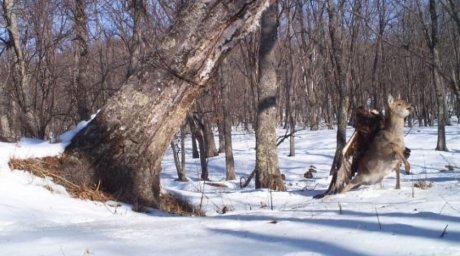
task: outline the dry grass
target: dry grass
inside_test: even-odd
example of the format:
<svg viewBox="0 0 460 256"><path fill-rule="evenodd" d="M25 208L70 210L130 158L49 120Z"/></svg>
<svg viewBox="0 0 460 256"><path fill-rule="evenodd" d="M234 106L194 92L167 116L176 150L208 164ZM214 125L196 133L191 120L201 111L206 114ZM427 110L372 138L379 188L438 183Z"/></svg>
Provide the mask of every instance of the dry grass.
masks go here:
<svg viewBox="0 0 460 256"><path fill-rule="evenodd" d="M71 196L75 198L104 202L110 200L117 200L110 194L102 191L100 183L92 187L89 187L73 183L67 179L59 172L60 160L56 157L46 157L44 158L24 159L26 160L18 159L13 159L9 162L9 166L11 169L15 169L27 171L36 176L41 178L50 177L52 178L53 182L64 187ZM181 215L186 215L205 216L204 212L197 209L187 202L168 194L160 194L160 210L170 213ZM49 185L44 185L44 187L54 193L53 187ZM138 211L142 211L139 208Z"/></svg>
<svg viewBox="0 0 460 256"><path fill-rule="evenodd" d="M82 199L87 199L95 201L102 201L113 200L112 196L106 193L102 192L100 188L100 184L98 184L93 187L89 187L76 184L72 183L59 173L59 159L56 157L44 157L46 158L22 159L12 159L9 163L9 167L12 169L17 169L27 171L36 176L43 178L47 177L51 177L54 183L58 184L66 188L67 191L72 197ZM45 185L45 188L53 192L53 188L49 185Z"/></svg>
<svg viewBox="0 0 460 256"><path fill-rule="evenodd" d="M223 188L227 188L228 186L225 184L217 182L205 182L205 184L210 186Z"/></svg>
<svg viewBox="0 0 460 256"><path fill-rule="evenodd" d="M445 168L450 171L454 171L457 167L458 168L457 166L451 164L447 164L446 166L445 164Z"/></svg>
<svg viewBox="0 0 460 256"><path fill-rule="evenodd" d="M191 216L189 215L198 216L205 216L205 213L201 210L198 209L194 207L188 202L187 201L169 194L161 194L160 197L160 210L170 213L176 214L184 216Z"/></svg>
<svg viewBox="0 0 460 256"><path fill-rule="evenodd" d="M424 189L431 188L432 186L432 182L430 181L424 180L420 180L416 182L415 182L413 186L417 188Z"/></svg>

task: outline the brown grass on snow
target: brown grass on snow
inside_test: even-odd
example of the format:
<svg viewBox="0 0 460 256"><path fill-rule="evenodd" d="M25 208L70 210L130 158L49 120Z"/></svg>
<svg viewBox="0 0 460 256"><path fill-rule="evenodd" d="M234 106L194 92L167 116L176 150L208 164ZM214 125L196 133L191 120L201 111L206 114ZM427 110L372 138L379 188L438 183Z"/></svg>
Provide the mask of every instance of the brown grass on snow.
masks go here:
<svg viewBox="0 0 460 256"><path fill-rule="evenodd" d="M85 199L104 202L110 200L114 200L114 197L110 194L103 192L100 183L93 187L89 187L73 183L60 174L59 170L60 160L56 157L44 157L46 158L20 159L13 159L9 162L9 166L11 169L15 169L27 171L34 175L42 178L51 177L54 183L61 185L66 188L67 192L74 198ZM203 211L196 209L189 203L185 200L177 198L169 194L160 194L160 210L170 213L181 215L188 215L203 216L205 215ZM52 192L53 192L53 188L48 185L43 186ZM137 209L137 211L142 211L141 209Z"/></svg>
<svg viewBox="0 0 460 256"><path fill-rule="evenodd" d="M188 215L201 216L205 216L205 213L201 210L194 207L188 202L185 200L176 197L172 195L164 193L160 195L160 209L163 211L170 213L181 215L190 216Z"/></svg>
<svg viewBox="0 0 460 256"><path fill-rule="evenodd" d="M59 164L59 159L56 157L46 157L44 158L22 159L13 159L9 162L9 166L11 169L15 169L27 171L31 173L36 176L43 178L47 177L51 177L54 183L61 185L66 188L67 192L73 197L81 199L87 199L95 201L105 201L113 199L109 194L102 192L100 188L100 184L90 188L86 186L75 184L69 181L63 176L59 172L58 168ZM46 188L52 191L51 187L47 186Z"/></svg>

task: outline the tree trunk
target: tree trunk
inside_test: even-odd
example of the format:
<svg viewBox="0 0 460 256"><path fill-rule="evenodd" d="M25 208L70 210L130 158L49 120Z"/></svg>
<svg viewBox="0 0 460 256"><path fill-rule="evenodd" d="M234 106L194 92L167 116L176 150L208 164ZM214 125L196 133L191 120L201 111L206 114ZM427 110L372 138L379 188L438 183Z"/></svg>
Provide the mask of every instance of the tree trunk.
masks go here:
<svg viewBox="0 0 460 256"><path fill-rule="evenodd" d="M133 21L133 34L128 46L128 49L130 54L129 65L127 73L127 77L129 77L135 73L141 66L142 59L143 55L144 46L142 38L142 29L141 25L147 11L145 9L145 0L128 0L129 9L129 13Z"/></svg>
<svg viewBox="0 0 460 256"><path fill-rule="evenodd" d="M202 112L199 114L194 116L199 126L199 127L202 131L203 136L206 150L204 153L206 158L218 156L218 151L215 144L214 135L211 124L211 122L207 116L207 114Z"/></svg>
<svg viewBox="0 0 460 256"><path fill-rule="evenodd" d="M196 123L197 119L193 118L190 114L188 118L188 121L191 132L195 137L198 142L200 163L202 171L201 172L201 179L207 181L209 180L209 174L207 162L206 151L207 153L206 146L204 135L204 130L199 127Z"/></svg>
<svg viewBox="0 0 460 256"><path fill-rule="evenodd" d="M77 108L78 115L80 120L90 120L90 110L88 104L87 97L86 88L89 82L88 75L88 67L89 63L88 58L88 27L87 29L88 18L86 14L86 0L76 0L75 5L74 17L76 38L75 41L75 84Z"/></svg>
<svg viewBox="0 0 460 256"><path fill-rule="evenodd" d="M192 131L191 134L192 150L192 158L195 159L199 158L200 156L200 154L198 150L197 139L194 133ZM193 128L189 126L191 132L192 129Z"/></svg>
<svg viewBox="0 0 460 256"><path fill-rule="evenodd" d="M327 122L327 126L330 130L334 129L334 112L333 108L332 97L330 93L328 92L326 96L327 100L326 107L327 119L326 117Z"/></svg>
<svg viewBox="0 0 460 256"><path fill-rule="evenodd" d="M183 182L188 182L188 180L185 174L185 170L183 167L182 163L179 158L178 152L178 148L176 144L173 139L170 144L173 152L173 156L176 169L178 175L178 179L176 180Z"/></svg>
<svg viewBox="0 0 460 256"><path fill-rule="evenodd" d="M182 169L185 174L185 130L185 124L180 127L180 157L181 171Z"/></svg>
<svg viewBox="0 0 460 256"><path fill-rule="evenodd" d="M29 136L36 137L35 126L33 122L34 116L30 109L31 107L31 97L29 81L29 75L27 72L26 57L24 56L24 52L21 46L21 41L16 12L15 1L13 0L4 0L2 2L5 20L6 20L6 27L8 30L9 44L14 52L13 70L16 81L14 84L15 87L12 99L12 105L10 123L12 127L13 138L8 138L14 140L21 136Z"/></svg>
<svg viewBox="0 0 460 256"><path fill-rule="evenodd" d="M287 68L284 72L286 93L286 124L288 124L290 136L289 137L289 156L291 157L295 156L295 137L296 115L296 83L293 78L293 71L295 68L293 57L294 57L292 44L291 43L291 39L287 40L288 53ZM291 14L289 9L287 10L288 22L288 37L291 38L291 35L295 35L294 29L292 23L293 16ZM302 30L303 28L303 18L301 18L301 24ZM298 16L303 17L303 12ZM289 69L292 72L288 72ZM302 8L301 6L298 8Z"/></svg>
<svg viewBox="0 0 460 256"><path fill-rule="evenodd" d="M441 82L441 78L439 73L436 69L436 67L440 67L440 61L438 47L439 49L438 20L438 16L436 8L436 1L430 0L429 5L429 9L431 21L431 35L426 36L431 55L432 60L433 64L431 67L431 71L436 94L437 111L438 121L438 133L436 150L443 151L448 151L446 144L446 138L445 129L447 116L446 105L446 95L444 87Z"/></svg>
<svg viewBox="0 0 460 256"><path fill-rule="evenodd" d="M263 13L261 23L261 33L259 55L259 82L257 86L258 104L257 127L255 132L256 138L256 188L268 188L281 191L286 190L284 183L281 178L279 167L276 143L276 137L277 113L276 109L277 105L277 79L275 61L275 51L277 39L278 15L278 8L277 1L270 1L271 4L267 11Z"/></svg>
<svg viewBox="0 0 460 256"><path fill-rule="evenodd" d="M346 72L343 61L343 53L342 42L341 27L338 21L338 13L335 7L335 4L333 0L327 0L327 7L329 18L329 30L332 46L332 56L336 74L336 80L335 82L339 97L337 116L337 120L338 126L336 138L336 149L334 159L331 168L331 174L340 168L342 151L346 143L346 133L348 110L348 99L346 79Z"/></svg>
<svg viewBox="0 0 460 256"><path fill-rule="evenodd" d="M184 8L161 43L155 46L156 50L110 99L86 128L79 132L66 149L62 158L62 169L67 178L77 184L91 186L100 181L105 191L117 193L120 200L141 205L156 207L160 207L160 182L161 160L173 136L177 131L196 99L227 52L244 36L256 27L261 13L267 8L267 1L230 1L213 0L209 1L194 1Z"/></svg>
<svg viewBox="0 0 460 256"><path fill-rule="evenodd" d="M457 58L455 58L455 70L451 71L449 82L450 86L456 97L456 109L457 123L460 123L460 84L458 78L456 74L460 74L460 61L458 60L458 54L454 54ZM440 1L445 9L453 19L455 23L457 31L457 35L460 34L460 2L453 0L448 0L446 3L446 0L440 0ZM455 47L453 52L458 53L455 49ZM440 71L440 67L438 67L437 71ZM455 31L453 34L455 35Z"/></svg>
<svg viewBox="0 0 460 256"><path fill-rule="evenodd" d="M218 153L224 153L225 151L225 141L224 122L223 117L222 117L217 120L218 133L219 143ZM223 116L223 112L222 115Z"/></svg>
<svg viewBox="0 0 460 256"><path fill-rule="evenodd" d="M222 81L221 86L221 107L223 115L222 125L223 127L224 145L226 165L226 180L235 180L235 171L233 154L232 141L232 122L230 114L229 116L230 106L230 101L229 97L230 91L230 87L229 89L230 84L226 81ZM227 68L226 71L230 71Z"/></svg>

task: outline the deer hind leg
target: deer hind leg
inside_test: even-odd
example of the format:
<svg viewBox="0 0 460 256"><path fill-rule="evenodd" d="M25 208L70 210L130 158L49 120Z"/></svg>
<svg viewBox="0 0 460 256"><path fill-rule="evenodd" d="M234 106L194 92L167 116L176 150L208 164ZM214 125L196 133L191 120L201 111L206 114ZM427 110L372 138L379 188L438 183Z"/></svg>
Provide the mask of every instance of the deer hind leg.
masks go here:
<svg viewBox="0 0 460 256"><path fill-rule="evenodd" d="M341 193L345 193L354 188L356 186L351 183L350 183L345 186L345 187L341 192Z"/></svg>
<svg viewBox="0 0 460 256"><path fill-rule="evenodd" d="M359 174L353 178L350 183L348 183L345 187L341 192L341 193L345 193L356 187L361 185L363 182L363 177Z"/></svg>
<svg viewBox="0 0 460 256"><path fill-rule="evenodd" d="M402 149L401 151L397 144L393 143L391 143L394 151L400 159L404 164L406 173L410 173L410 165L407 160L404 156ZM396 177L396 184L395 189L400 189L400 163L399 160L395 167Z"/></svg>
<svg viewBox="0 0 460 256"><path fill-rule="evenodd" d="M403 154L404 158L402 158L406 160L407 163L407 160L410 155L411 150L409 148L405 148L403 152ZM410 170L410 166L409 164L409 168L405 168L405 173L409 175L410 174L411 174Z"/></svg>

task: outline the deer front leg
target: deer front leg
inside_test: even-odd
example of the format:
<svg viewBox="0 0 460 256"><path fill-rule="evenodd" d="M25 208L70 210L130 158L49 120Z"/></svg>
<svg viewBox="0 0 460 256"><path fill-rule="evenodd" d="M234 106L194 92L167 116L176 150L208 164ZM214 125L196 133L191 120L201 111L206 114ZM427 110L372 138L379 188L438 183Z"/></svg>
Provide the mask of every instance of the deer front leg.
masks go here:
<svg viewBox="0 0 460 256"><path fill-rule="evenodd" d="M398 162L395 168L396 176L396 182L395 189L400 189L400 163Z"/></svg>
<svg viewBox="0 0 460 256"><path fill-rule="evenodd" d="M410 173L410 165L407 160L404 156L403 152L396 143L391 143L392 147L392 148L397 155L404 164L406 173ZM399 161L395 167L396 177L396 184L395 189L400 189L400 163Z"/></svg>
<svg viewBox="0 0 460 256"><path fill-rule="evenodd" d="M398 148L396 144L393 144L393 148L394 150L397 154L402 162L404 163L405 167L405 171L408 175L410 172L410 165L406 158L405 157L403 151ZM399 167L399 162L398 165Z"/></svg>

